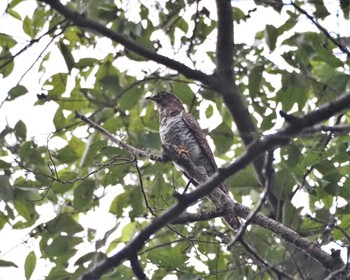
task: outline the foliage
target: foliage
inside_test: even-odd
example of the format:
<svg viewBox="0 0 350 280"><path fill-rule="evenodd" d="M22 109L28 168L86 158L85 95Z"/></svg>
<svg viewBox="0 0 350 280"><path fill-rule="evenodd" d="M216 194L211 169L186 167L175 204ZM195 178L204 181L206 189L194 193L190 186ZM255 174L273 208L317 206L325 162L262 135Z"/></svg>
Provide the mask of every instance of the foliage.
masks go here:
<svg viewBox="0 0 350 280"><path fill-rule="evenodd" d="M0 34L0 72L4 81L12 81L2 106L10 106L37 94L28 106L54 108L37 126L53 125L54 131L43 137L27 133L32 119L20 119L15 123L1 123L0 142L0 228L26 232L34 243L25 249L23 267L3 255L0 260L0 267L20 267L22 277L34 279L33 275L53 279L75 279L120 249L157 215L174 203L173 190L182 191L187 182L171 164L133 158L124 150L111 144L105 137L74 117L74 111L78 110L127 143L142 149L160 150L158 131L158 116L152 104L144 100L145 95L162 90L171 90L181 98L190 112L199 119L211 137L217 158L228 164L245 150L229 111L221 95L200 81L151 61L141 53L105 39L102 35L78 27L43 2L12 0L7 5L6 16L21 24L21 38L7 30ZM233 1L235 31L240 37L234 46L234 67L236 84L258 130L253 139L280 128L283 121L278 114L278 109L300 116L330 102L350 89L348 58L330 38L334 31L323 32L316 28L303 29L305 18L298 9L281 1L254 1L242 6ZM321 246L349 248L350 192L348 137L321 130L306 137L296 137L286 146L275 151L275 183L271 192L278 202L279 209L273 209L267 204L260 210ZM232 251L226 250L224 240L219 233L229 233L227 227L217 219L181 225L169 225L150 237L139 257L146 274L154 279L161 279L168 275L175 275L180 279L235 279L261 277L265 279L274 278L271 266L278 266L293 277L299 273L293 265L293 251L267 230L253 225L242 237L246 245L236 245ZM217 23L213 7L201 1L71 1L66 4L70 9L83 12L85 16L123 35L143 47L166 56L205 73L215 70L215 46ZM253 167L249 167L227 180L236 201L257 203L262 189ZM307 10L310 16L322 23L335 17L323 0L304 4L296 0L295 5ZM134 273L125 262L101 279L130 279ZM32 65L23 70L21 59L38 42L42 48ZM347 112L327 121L324 125L350 125L350 116ZM281 24L267 23L258 15L262 13L272 14ZM348 23L349 4L340 0L340 12ZM207 211L213 206L203 199L193 209ZM261 27L248 34L245 28L252 23ZM100 212L99 221L83 222L86 217L93 217ZM53 265L45 269L38 264L43 260ZM18 81L17 68L25 75ZM240 34L250 37L252 43L242 39ZM265 266L257 259L256 254L266 262ZM55 68L55 64L65 65L65 69ZM98 228L105 218L108 225ZM254 248L253 254L247 247Z"/></svg>

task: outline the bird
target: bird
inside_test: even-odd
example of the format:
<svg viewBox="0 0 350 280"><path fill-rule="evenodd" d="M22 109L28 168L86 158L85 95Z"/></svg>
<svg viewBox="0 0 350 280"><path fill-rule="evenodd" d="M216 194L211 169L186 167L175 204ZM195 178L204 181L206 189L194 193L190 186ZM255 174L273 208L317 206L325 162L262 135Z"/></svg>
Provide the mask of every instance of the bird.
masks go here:
<svg viewBox="0 0 350 280"><path fill-rule="evenodd" d="M190 113L186 112L182 102L177 96L172 93L163 91L145 99L155 102L159 115L159 121L160 125L159 132L162 145L169 148L175 147L178 153L186 155L191 162L200 172L205 173L205 177L209 177L217 171L218 167L215 161L214 155L209 145L204 132L195 118ZM222 183L219 188L222 191L217 195L219 191L216 189L217 194L208 196L218 209L227 203L221 202L230 199L228 188ZM232 229L237 229L240 224L238 218L233 215L227 215L223 217ZM193 181L194 185L198 185L200 182L191 176L185 166L180 166L181 171L185 174L185 176ZM176 162L178 166L180 162Z"/></svg>

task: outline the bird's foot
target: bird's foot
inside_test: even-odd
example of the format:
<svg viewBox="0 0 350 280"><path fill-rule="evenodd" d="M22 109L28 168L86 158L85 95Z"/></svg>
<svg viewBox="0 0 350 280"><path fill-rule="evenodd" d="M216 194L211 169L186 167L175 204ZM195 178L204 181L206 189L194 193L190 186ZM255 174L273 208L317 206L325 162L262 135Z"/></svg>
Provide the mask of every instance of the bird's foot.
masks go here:
<svg viewBox="0 0 350 280"><path fill-rule="evenodd" d="M183 146L179 146L177 149L178 155L178 157L187 156L188 158L190 154L188 149L187 148Z"/></svg>

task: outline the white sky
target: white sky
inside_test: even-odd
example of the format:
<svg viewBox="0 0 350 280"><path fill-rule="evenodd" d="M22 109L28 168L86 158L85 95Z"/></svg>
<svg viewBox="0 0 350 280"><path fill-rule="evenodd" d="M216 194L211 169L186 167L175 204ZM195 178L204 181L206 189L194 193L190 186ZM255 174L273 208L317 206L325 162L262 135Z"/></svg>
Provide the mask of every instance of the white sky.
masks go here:
<svg viewBox="0 0 350 280"><path fill-rule="evenodd" d="M32 106L37 99L36 94L41 94L41 83L53 74L59 72L67 72L66 67L60 53L56 52L51 54L52 59L47 66L47 70L42 77L37 74L38 65L34 66L32 70L23 78L22 83L29 90L28 94L11 102L5 102L0 111L0 132L8 123L12 128L18 120L22 120L26 123L28 136L42 143L46 142L48 134L55 130L52 121L57 105L52 102L47 103L43 106ZM0 273L0 279L24 279L23 269L25 256L34 248L38 258L40 254L36 247L38 240L30 239L25 243L28 238L29 229L23 230L13 230L7 225L0 233L0 259L16 262L19 268L1 268ZM235 26L235 41L253 44L255 32L262 29L267 24L278 26L283 23L283 18L273 11L259 6L257 10L248 21ZM20 78L26 70L35 60L46 44L48 40L43 40L29 49L16 60L14 71L8 78L0 80L0 102L4 99L8 91L17 84ZM87 215L81 215L79 222L88 227L96 228L100 235L112 227L115 222L115 217L108 213L110 202L121 189L108 187L109 193L101 202L101 206L98 210ZM13 34L17 41L23 42L23 47L27 42L28 38L21 32L21 22L8 16L3 13L7 5L7 1L0 1L0 33ZM336 17L332 16L322 24L330 31L345 36L349 36L350 32L349 26ZM47 221L56 216L57 207L48 206L44 209L37 208L41 217L37 224ZM47 262L40 260L33 275L32 279L41 279L50 269ZM103 39L98 43L97 51L94 51L94 56L101 58L105 56L107 52L106 48L111 50L109 40ZM21 15L26 13L30 15L37 2L28 0L19 5L17 11L21 11ZM308 29L316 31L315 27L306 18L301 17L296 27L300 32ZM232 2L245 12L256 7L254 2L249 0L243 1ZM272 54L266 53L267 57L287 69L291 69L278 55L279 50ZM327 7L334 16L339 10L339 2L335 0L325 0ZM132 63L118 63L122 71L129 69L132 73ZM205 59L197 66L206 71L210 71L213 69L206 69L207 65L212 65ZM215 33L207 47L213 50L215 45ZM214 1L207 0L200 2L207 7L212 7ZM212 8L210 16L215 17L215 8ZM287 34L280 37L278 42L284 39ZM85 57L85 53L74 55ZM94 248L85 248L86 252ZM50 147L56 144L50 142ZM0 211L3 206L0 201ZM207 50L202 48L203 54ZM152 68L157 66L153 64Z"/></svg>

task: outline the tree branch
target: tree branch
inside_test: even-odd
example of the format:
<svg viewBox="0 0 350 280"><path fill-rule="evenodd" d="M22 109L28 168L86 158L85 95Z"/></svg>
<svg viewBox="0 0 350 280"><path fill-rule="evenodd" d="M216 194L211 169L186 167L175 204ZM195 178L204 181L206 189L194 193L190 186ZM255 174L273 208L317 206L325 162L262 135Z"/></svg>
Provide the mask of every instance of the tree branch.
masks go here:
<svg viewBox="0 0 350 280"><path fill-rule="evenodd" d="M213 86L219 93L221 95L226 106L230 112L237 127L240 136L245 146L249 146L254 140L258 138L258 131L245 102L244 102L235 82L233 69L234 65L233 57L234 39L233 19L231 2L226 0L216 0L218 22L217 31L216 60L217 60L216 77L216 82ZM253 164L255 170L261 184L264 180L262 172L264 161L264 157L257 157ZM269 202L273 210L275 210L276 199L271 193L269 196Z"/></svg>
<svg viewBox="0 0 350 280"><path fill-rule="evenodd" d="M102 35L110 39L115 42L119 43L129 50L134 52L150 60L154 61L163 65L169 68L177 71L185 76L190 79L194 79L202 82L207 85L211 85L212 77L200 71L190 68L184 64L165 56L156 53L155 51L147 49L140 44L132 40L128 37L112 30L97 22L92 20L81 14L77 11L74 11L65 6L58 0L38 0L47 4L52 8L79 27L88 29L100 35Z"/></svg>
<svg viewBox="0 0 350 280"><path fill-rule="evenodd" d="M216 4L218 17L217 22L217 33L216 56L216 63L217 61L216 73L220 78L232 80L233 74L233 48L234 44L233 39L233 22L232 7L230 1L226 0L216 0Z"/></svg>
<svg viewBox="0 0 350 280"><path fill-rule="evenodd" d="M103 134L107 137L113 142L128 152L133 156L138 156L143 158L147 158L156 161L165 162L170 160L164 155L158 155L151 152L138 149L128 144L121 141L116 138L109 132L102 127L92 121L88 118L77 111L75 111L75 117L80 119Z"/></svg>
<svg viewBox="0 0 350 280"><path fill-rule="evenodd" d="M345 54L346 54L349 59L350 57L350 51L344 46L334 38L333 38L327 30L321 25L316 21L314 17L310 15L303 9L295 3L296 2L291 1L291 5L298 11L302 14L306 16L324 35L333 43Z"/></svg>
<svg viewBox="0 0 350 280"><path fill-rule="evenodd" d="M196 213L189 213L187 212L182 214L176 218L172 221L171 220L171 224L187 224L200 221L206 221L210 220L214 218L222 217L227 211L223 209L215 209L217 210L207 211L200 211Z"/></svg>
<svg viewBox="0 0 350 280"><path fill-rule="evenodd" d="M208 179L192 192L181 196L177 203L165 211L142 230L114 256L110 257L84 276L83 279L97 279L108 270L117 266L126 259L128 259L141 249L150 236L180 215L191 205L201 198L208 195L226 179L244 168L253 161L256 157L277 146L287 145L290 136L295 136L304 129L312 126L319 122L329 119L333 115L342 111L350 107L350 91L333 102L315 111L308 114L303 118L303 122L297 124L293 123L275 133L258 140L248 147L245 153L227 167L221 168ZM342 268L344 264L341 259L333 257L315 245L306 238L302 237L294 231L284 226L280 223L265 216L257 212L251 222L258 225L274 233L282 239L300 249L322 264L327 270L334 271ZM248 207L232 202L232 209L234 213L244 218L248 217L250 210Z"/></svg>
<svg viewBox="0 0 350 280"><path fill-rule="evenodd" d="M273 151L270 151L265 154L265 163L264 168L265 172L264 172L266 177L265 182L264 190L260 197L260 198L254 209L252 210L246 219L246 221L240 227L236 235L233 239L228 245L228 249L231 249L235 243L239 240L244 233L246 229L251 222L254 218L257 213L258 213L265 202L269 191L270 191L272 178L273 174L272 161L273 163Z"/></svg>

